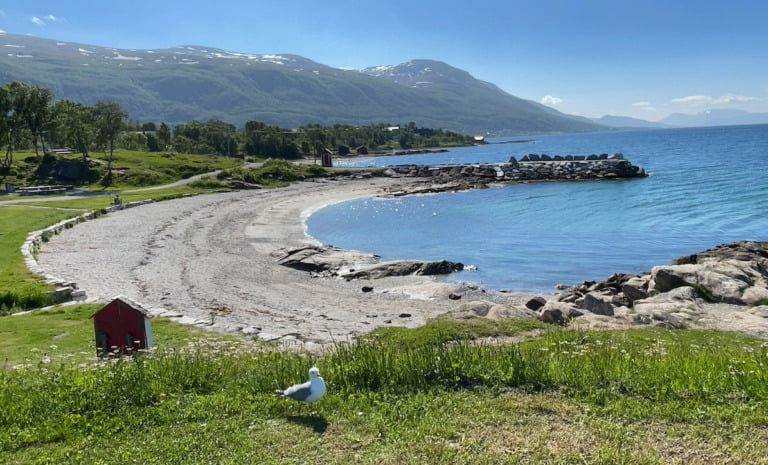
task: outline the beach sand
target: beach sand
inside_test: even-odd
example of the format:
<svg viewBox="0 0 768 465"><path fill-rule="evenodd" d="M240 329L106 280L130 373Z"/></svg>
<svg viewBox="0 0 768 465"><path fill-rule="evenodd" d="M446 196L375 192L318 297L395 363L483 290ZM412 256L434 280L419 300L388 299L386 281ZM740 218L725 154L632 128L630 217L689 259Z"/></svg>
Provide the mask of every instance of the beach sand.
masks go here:
<svg viewBox="0 0 768 465"><path fill-rule="evenodd" d="M37 261L47 275L74 282L86 292L89 301L106 302L119 295L129 297L155 314L225 332L237 332L270 340L290 341L309 345L348 341L379 326L419 326L429 318L452 310L468 300L489 300L502 303L519 303L530 297L486 291L468 284L442 282L439 278L414 276L365 281L315 277L309 273L279 265L272 254L275 250L316 243L304 233L303 217L322 206L348 199L378 195L406 181L382 177L362 179L325 180L297 183L285 188L241 191L199 195L117 211L65 230L41 247ZM461 301L448 299L450 292L462 295ZM374 292L362 292L362 286L373 286Z"/></svg>

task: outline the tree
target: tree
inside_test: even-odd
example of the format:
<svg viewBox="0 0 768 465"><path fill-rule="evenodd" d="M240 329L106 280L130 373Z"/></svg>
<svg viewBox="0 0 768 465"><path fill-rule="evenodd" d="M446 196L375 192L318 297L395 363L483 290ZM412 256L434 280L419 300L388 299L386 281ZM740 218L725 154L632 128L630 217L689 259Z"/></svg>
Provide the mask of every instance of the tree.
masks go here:
<svg viewBox="0 0 768 465"><path fill-rule="evenodd" d="M12 102L9 89L6 85L0 88L0 143L6 147L5 156L0 164L0 168L7 170L11 167L13 160L12 127L10 120L12 116Z"/></svg>
<svg viewBox="0 0 768 465"><path fill-rule="evenodd" d="M109 152L108 156L107 177L111 178L111 171L115 144L120 133L125 126L128 114L117 102L99 100L93 108L93 118L96 134L96 138L98 143L107 148Z"/></svg>
<svg viewBox="0 0 768 465"><path fill-rule="evenodd" d="M5 157L2 164L3 168L10 169L13 159L13 152L21 138L24 132L25 128L23 116L26 105L26 91L28 87L21 83L15 81L0 88L0 115L2 135L6 143L6 148Z"/></svg>
<svg viewBox="0 0 768 465"><path fill-rule="evenodd" d="M41 147L45 154L46 141L44 135L51 122L51 109L52 93L50 89L38 86L28 88L26 107L23 116L26 125L32 135L36 158L40 159L38 148Z"/></svg>
<svg viewBox="0 0 768 465"><path fill-rule="evenodd" d="M157 137L163 150L167 150L171 144L171 131L168 125L164 122L162 122L159 127L157 131Z"/></svg>
<svg viewBox="0 0 768 465"><path fill-rule="evenodd" d="M74 101L64 99L55 102L52 106L52 111L54 123L54 131L53 138L59 143L70 146L81 153L83 157L83 161L86 162L89 155L89 148L93 142L95 137L93 125L93 108Z"/></svg>

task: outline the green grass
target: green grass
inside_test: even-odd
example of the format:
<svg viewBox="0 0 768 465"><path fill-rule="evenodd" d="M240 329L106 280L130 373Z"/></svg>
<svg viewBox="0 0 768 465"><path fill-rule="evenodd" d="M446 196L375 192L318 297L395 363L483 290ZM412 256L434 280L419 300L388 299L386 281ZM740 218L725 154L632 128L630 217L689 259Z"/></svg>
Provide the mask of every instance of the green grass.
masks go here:
<svg viewBox="0 0 768 465"><path fill-rule="evenodd" d="M75 181L70 182L84 186L96 191L107 189L125 189L166 184L196 175L223 169L230 169L242 165L243 161L235 158L165 152L144 152L119 149L114 151L112 164L113 174L109 182L105 181L107 162L107 155L100 152L91 152L88 159L99 163L89 177L81 182ZM33 160L34 152L24 151L14 154L13 174L0 179L0 181L17 185L49 183L47 179L40 179L34 174L38 163L25 161L28 159ZM80 153L57 157L66 160L80 160Z"/></svg>
<svg viewBox="0 0 768 465"><path fill-rule="evenodd" d="M65 210L50 208L36 208L28 206L7 206L0 208L0 266L0 315L15 310L19 310L30 307L38 307L51 302L45 297L45 292L50 290L50 286L42 282L40 278L29 271L24 262L20 248L25 241L29 232L42 229L61 220L83 213L86 210Z"/></svg>
<svg viewBox="0 0 768 465"><path fill-rule="evenodd" d="M0 317L0 370L16 366L30 366L39 364L43 358L49 359L51 364L70 366L93 361L95 354L93 321L89 318L104 305L98 304L81 304L75 305L56 306L47 310L36 310L12 316ZM157 346L180 348L203 341L207 343L215 343L238 340L235 336L212 333L199 328L176 324L166 319L153 319L151 323L153 330L153 338Z"/></svg>
<svg viewBox="0 0 768 465"><path fill-rule="evenodd" d="M203 336L178 337L152 356L82 365L55 360L0 372L0 459L5 463L351 463L587 463L591 464L730 463L766 463L763 453L768 443L764 370L768 355L760 340L711 332L652 330L617 332L589 332L554 328L518 344L493 345L464 342L428 342L406 346L391 343L383 336L342 346L322 357L275 350L270 346L242 340L209 340ZM318 404L303 405L274 396L273 390L306 378L306 368L314 363L320 367L330 391ZM523 327L505 334L511 336L529 331ZM158 341L169 327L157 326ZM80 318L91 309L80 308Z"/></svg>

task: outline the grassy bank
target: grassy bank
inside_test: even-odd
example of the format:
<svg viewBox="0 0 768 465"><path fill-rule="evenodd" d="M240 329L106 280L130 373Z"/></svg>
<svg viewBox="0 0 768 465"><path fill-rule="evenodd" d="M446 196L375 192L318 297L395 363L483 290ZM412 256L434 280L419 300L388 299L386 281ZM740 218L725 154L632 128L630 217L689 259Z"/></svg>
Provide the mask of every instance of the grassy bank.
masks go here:
<svg viewBox="0 0 768 465"><path fill-rule="evenodd" d="M146 463L169 464L212 463L588 463L592 464L723 463L766 463L763 453L766 444L766 348L757 340L723 333L656 330L593 332L553 329L519 344L496 345L444 340L444 326L431 324L417 331L429 342L401 344L412 330L402 329L379 334L319 357L276 350L244 341L205 341L163 349L150 356L120 361L73 363L54 354L50 362L38 362L0 372L0 459L5 463ZM330 388L326 397L316 404L303 405L274 396L273 390L304 379L310 365L318 364ZM506 329L507 337L530 328Z"/></svg>

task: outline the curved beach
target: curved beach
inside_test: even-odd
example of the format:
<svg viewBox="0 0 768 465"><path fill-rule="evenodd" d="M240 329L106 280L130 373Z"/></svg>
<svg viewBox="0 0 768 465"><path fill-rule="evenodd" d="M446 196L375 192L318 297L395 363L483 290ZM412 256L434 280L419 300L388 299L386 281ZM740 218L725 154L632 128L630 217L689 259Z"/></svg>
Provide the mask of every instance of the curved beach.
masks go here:
<svg viewBox="0 0 768 465"><path fill-rule="evenodd" d="M229 192L194 196L121 210L63 231L41 247L38 262L47 275L74 282L86 292L89 301L105 302L121 294L138 302L156 314L222 331L250 334L269 340L293 340L310 345L349 340L378 326L394 325L411 327L423 324L427 319L455 308L462 302L448 299L448 294L481 295L484 299L517 303L526 297L499 293L486 293L461 284L443 283L432 277L413 276L360 281L313 277L308 273L279 265L271 254L276 250L314 243L305 233L303 219L308 213L328 204L354 198L377 195L398 187L404 180L389 178L371 178L297 183L285 188ZM374 292L361 292L364 285L373 286Z"/></svg>

